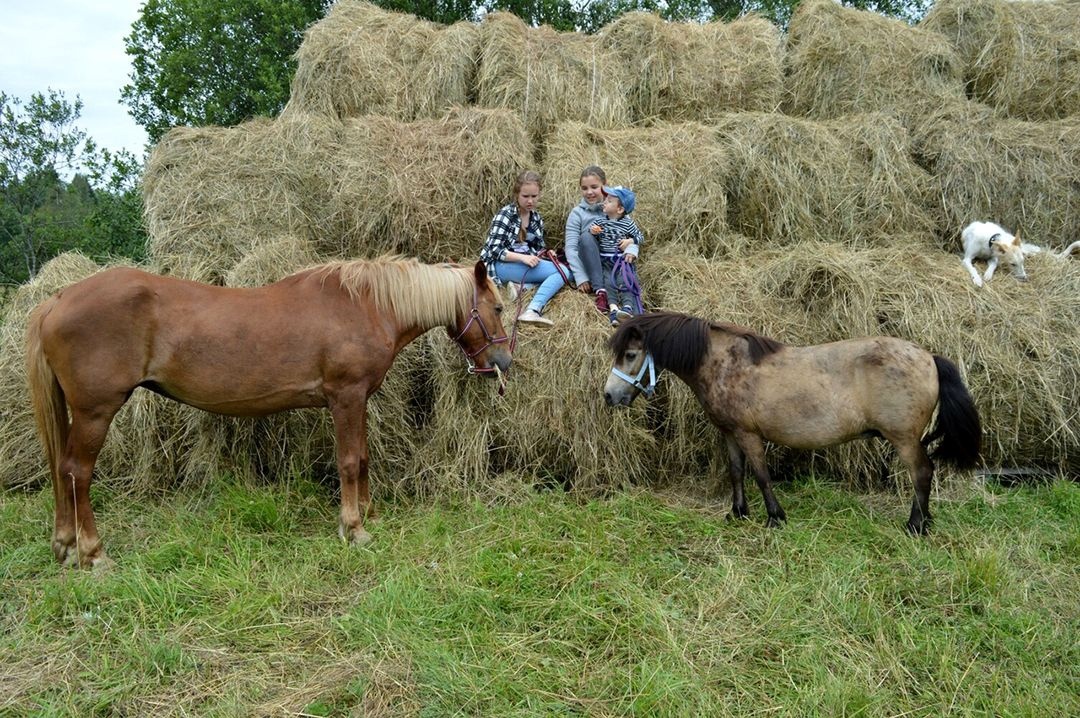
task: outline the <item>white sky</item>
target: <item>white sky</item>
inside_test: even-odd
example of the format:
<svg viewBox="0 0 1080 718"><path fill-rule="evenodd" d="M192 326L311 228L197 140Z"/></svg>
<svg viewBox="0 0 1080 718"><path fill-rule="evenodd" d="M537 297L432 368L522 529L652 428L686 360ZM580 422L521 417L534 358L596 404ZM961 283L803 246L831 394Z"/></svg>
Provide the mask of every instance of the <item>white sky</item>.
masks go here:
<svg viewBox="0 0 1080 718"><path fill-rule="evenodd" d="M145 131L134 122L120 101L121 88L130 82L131 63L124 51L124 40L138 16L143 0L0 0L0 90L25 102L33 92L45 93L49 88L62 91L68 101L73 103L77 94L83 100L83 109L76 125L99 145L114 150L126 149L141 160L147 139Z"/></svg>

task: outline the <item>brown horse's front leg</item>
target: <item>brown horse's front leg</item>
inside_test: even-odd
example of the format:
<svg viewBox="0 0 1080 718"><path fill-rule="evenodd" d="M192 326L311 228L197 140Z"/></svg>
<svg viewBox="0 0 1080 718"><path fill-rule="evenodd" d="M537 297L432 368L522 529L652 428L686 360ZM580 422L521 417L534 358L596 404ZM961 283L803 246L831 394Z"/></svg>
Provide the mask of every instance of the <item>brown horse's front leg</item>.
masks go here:
<svg viewBox="0 0 1080 718"><path fill-rule="evenodd" d="M330 407L334 422L337 450L337 459L341 491L341 506L339 524L339 534L342 539L354 545L362 545L370 542L372 537L364 528L363 520L371 504L368 477L368 451L366 433L366 395L361 393L355 396L340 396L335 398Z"/></svg>
<svg viewBox="0 0 1080 718"><path fill-rule="evenodd" d="M786 519L786 515L773 493L770 476L765 460L764 446L760 436L747 432L738 432L735 437L738 446L742 451L754 475L765 502L768 517L766 525L770 527L779 527Z"/></svg>
<svg viewBox="0 0 1080 718"><path fill-rule="evenodd" d="M729 460L729 470L732 493L732 507L731 518L748 518L749 513L744 491L745 462L743 453L733 435L725 432L724 436Z"/></svg>

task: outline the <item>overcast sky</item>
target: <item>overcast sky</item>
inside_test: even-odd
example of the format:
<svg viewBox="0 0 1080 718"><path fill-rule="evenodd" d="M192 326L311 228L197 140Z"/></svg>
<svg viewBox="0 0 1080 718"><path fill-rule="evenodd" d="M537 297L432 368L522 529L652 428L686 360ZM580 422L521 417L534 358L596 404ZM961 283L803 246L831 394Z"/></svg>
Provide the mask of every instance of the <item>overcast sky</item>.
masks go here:
<svg viewBox="0 0 1080 718"><path fill-rule="evenodd" d="M129 35L144 0L0 0L0 90L25 102L33 92L45 93L47 89L61 90L71 103L78 94L84 105L77 126L98 144L112 150L127 149L141 160L147 139L145 131L132 120L120 99L121 88L130 81L131 64L124 50L124 37Z"/></svg>

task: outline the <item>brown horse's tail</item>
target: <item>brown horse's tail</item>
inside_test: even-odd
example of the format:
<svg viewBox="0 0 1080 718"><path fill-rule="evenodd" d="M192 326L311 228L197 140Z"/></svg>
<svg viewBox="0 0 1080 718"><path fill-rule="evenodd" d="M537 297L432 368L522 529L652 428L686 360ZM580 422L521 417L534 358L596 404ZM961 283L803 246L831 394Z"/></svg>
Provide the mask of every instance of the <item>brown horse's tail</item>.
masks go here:
<svg viewBox="0 0 1080 718"><path fill-rule="evenodd" d="M930 456L934 459L951 464L960 469L974 468L979 462L982 437L981 424L976 406L961 377L957 366L948 359L935 355L933 358L938 372L939 388L938 418L933 430L923 441L928 444L939 437L942 441Z"/></svg>
<svg viewBox="0 0 1080 718"><path fill-rule="evenodd" d="M44 353L41 338L41 325L56 299L49 299L34 309L29 318L26 341L26 367L32 405L39 437L45 450L51 475L54 479L58 474L60 461L68 438L69 424L65 395Z"/></svg>

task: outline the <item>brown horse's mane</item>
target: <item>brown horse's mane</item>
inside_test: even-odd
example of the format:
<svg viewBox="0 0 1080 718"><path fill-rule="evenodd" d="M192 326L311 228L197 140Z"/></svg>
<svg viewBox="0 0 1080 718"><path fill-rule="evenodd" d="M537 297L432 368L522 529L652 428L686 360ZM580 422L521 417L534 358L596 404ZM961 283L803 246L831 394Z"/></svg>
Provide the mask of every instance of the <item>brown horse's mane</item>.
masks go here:
<svg viewBox="0 0 1080 718"><path fill-rule="evenodd" d="M470 309L473 296L474 281L472 268L453 264L429 265L412 258L387 256L369 260L346 260L327 263L304 270L322 278L324 283L332 277L336 278L340 287L356 302L363 296L371 297L380 313L393 314L402 324L429 327L452 324Z"/></svg>
<svg viewBox="0 0 1080 718"><path fill-rule="evenodd" d="M692 372L701 365L709 346L709 330L716 329L743 338L747 341L752 362L756 364L764 357L785 347L782 343L758 334L749 329L728 323L712 322L686 314L671 312L653 312L634 317L621 324L609 341L609 347L617 359L621 357L633 338L640 337L645 347L658 367L676 372Z"/></svg>

